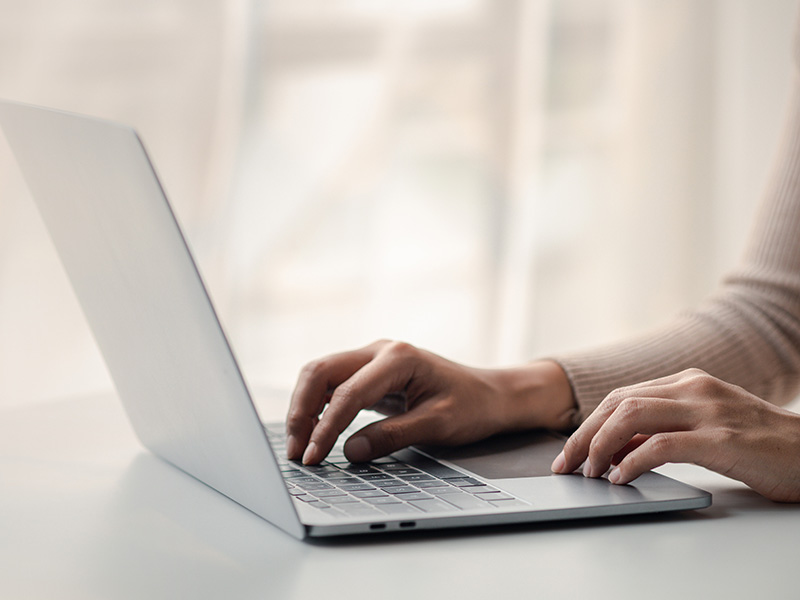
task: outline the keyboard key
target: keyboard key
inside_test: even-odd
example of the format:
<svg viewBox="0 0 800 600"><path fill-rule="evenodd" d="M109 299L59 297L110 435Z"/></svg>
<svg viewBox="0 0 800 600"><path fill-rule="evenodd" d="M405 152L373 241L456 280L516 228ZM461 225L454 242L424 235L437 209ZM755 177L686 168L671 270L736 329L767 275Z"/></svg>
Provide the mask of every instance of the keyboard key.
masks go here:
<svg viewBox="0 0 800 600"><path fill-rule="evenodd" d="M336 505L346 503L357 503L361 502L358 499L348 495L328 497L324 498L326 502Z"/></svg>
<svg viewBox="0 0 800 600"><path fill-rule="evenodd" d="M396 466L392 465L385 465L382 467L385 472L397 476L422 474L419 470L400 464Z"/></svg>
<svg viewBox="0 0 800 600"><path fill-rule="evenodd" d="M442 485L440 481L436 487L424 487L420 484L419 487L429 494L439 495L443 493L453 493L457 491L457 488L447 485L448 486Z"/></svg>
<svg viewBox="0 0 800 600"><path fill-rule="evenodd" d="M335 489L327 489L325 490L316 490L309 492L314 496L320 498L325 498L337 496L344 496L348 495L344 491Z"/></svg>
<svg viewBox="0 0 800 600"><path fill-rule="evenodd" d="M414 468L409 465L403 462L396 461L388 463L383 464L377 463L372 464L379 464L380 469L387 472L399 469L407 469Z"/></svg>
<svg viewBox="0 0 800 600"><path fill-rule="evenodd" d="M360 476L360 478L366 481L370 481L389 480L396 479L389 475L382 473L375 474L368 474Z"/></svg>
<svg viewBox="0 0 800 600"><path fill-rule="evenodd" d="M470 488L466 489L471 493L473 493L482 500L486 501L505 500L514 499L514 497L506 493L499 490L493 489L492 491L484 492L472 492Z"/></svg>
<svg viewBox="0 0 800 600"><path fill-rule="evenodd" d="M323 472L338 471L337 468L325 463L321 463L317 465L307 465L303 466L303 469L313 474L315 474Z"/></svg>
<svg viewBox="0 0 800 600"><path fill-rule="evenodd" d="M351 492L351 495L360 498L388 497L388 495L381 491L376 489L372 489L374 490L356 491Z"/></svg>
<svg viewBox="0 0 800 600"><path fill-rule="evenodd" d="M377 487L383 488L388 487L397 487L405 485L404 481L394 478L390 478L390 479L374 481L370 481L371 484Z"/></svg>
<svg viewBox="0 0 800 600"><path fill-rule="evenodd" d="M304 482L311 483L318 483L320 480L305 474L301 477L296 477L292 478L292 483L299 484Z"/></svg>
<svg viewBox="0 0 800 600"><path fill-rule="evenodd" d="M357 478L352 477L348 475L346 478L329 478L324 480L334 486L341 487L344 485L367 485L363 481Z"/></svg>
<svg viewBox="0 0 800 600"><path fill-rule="evenodd" d="M435 487L450 486L445 481L433 478L431 480L415 481L413 482L415 486L422 488L431 487Z"/></svg>
<svg viewBox="0 0 800 600"><path fill-rule="evenodd" d="M296 485L301 488L308 491L315 490L333 489L333 486L329 485L325 483L310 483L302 482Z"/></svg>
<svg viewBox="0 0 800 600"><path fill-rule="evenodd" d="M360 484L345 484L337 485L338 488L349 492L361 491L370 490L374 490L374 487L365 483Z"/></svg>
<svg viewBox="0 0 800 600"><path fill-rule="evenodd" d="M367 498L363 498L364 502L374 505L401 503L402 501L395 496L388 495L388 496L375 497Z"/></svg>
<svg viewBox="0 0 800 600"><path fill-rule="evenodd" d="M396 494L396 498L397 497L404 501L418 500L435 499L431 495L418 491L415 492L403 493Z"/></svg>
<svg viewBox="0 0 800 600"><path fill-rule="evenodd" d="M350 474L344 472L340 470L336 469L336 470L326 472L316 473L316 476L322 479L328 480L333 479L351 479L355 482L359 480L351 477Z"/></svg>
<svg viewBox="0 0 800 600"><path fill-rule="evenodd" d="M454 486L460 487L487 485L482 482L476 479L469 477L460 477L458 478L447 478L447 483Z"/></svg>
<svg viewBox="0 0 800 600"><path fill-rule="evenodd" d="M368 465L357 465L351 464L343 468L344 471L355 475L374 474L380 473L377 469Z"/></svg>
<svg viewBox="0 0 800 600"><path fill-rule="evenodd" d="M485 484L479 484L481 485L463 486L458 489L473 494L483 494L492 492L497 490Z"/></svg>
<svg viewBox="0 0 800 600"><path fill-rule="evenodd" d="M434 477L430 475L417 472L419 473L405 474L400 474L399 476L401 480L412 482L437 481Z"/></svg>
<svg viewBox="0 0 800 600"><path fill-rule="evenodd" d="M386 487L381 489L390 494L399 494L417 492L417 488L410 486L400 486L396 487Z"/></svg>

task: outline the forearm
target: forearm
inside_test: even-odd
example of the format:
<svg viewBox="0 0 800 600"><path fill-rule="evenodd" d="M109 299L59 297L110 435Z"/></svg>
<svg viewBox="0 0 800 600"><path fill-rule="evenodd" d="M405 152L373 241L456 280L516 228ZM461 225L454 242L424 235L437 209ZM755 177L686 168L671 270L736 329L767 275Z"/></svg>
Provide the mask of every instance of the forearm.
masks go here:
<svg viewBox="0 0 800 600"><path fill-rule="evenodd" d="M800 88L796 79L782 143L755 222L746 252L738 268L724 281L719 293L700 307L681 316L665 326L647 335L591 351L554 357L567 374L584 419L612 389L672 374L692 367L701 369L723 380L738 385L775 404L784 404L796 396L800 382Z"/></svg>
<svg viewBox="0 0 800 600"><path fill-rule="evenodd" d="M579 407L580 419L585 419L612 390L672 374L691 368L701 369L720 379L740 386L758 396L776 404L785 404L796 396L800 383L797 372L799 361L796 331L777 334L766 319L755 319L738 313L736 308L717 312L718 307L715 303L711 307L693 312L650 334L594 350L557 357L569 380Z"/></svg>

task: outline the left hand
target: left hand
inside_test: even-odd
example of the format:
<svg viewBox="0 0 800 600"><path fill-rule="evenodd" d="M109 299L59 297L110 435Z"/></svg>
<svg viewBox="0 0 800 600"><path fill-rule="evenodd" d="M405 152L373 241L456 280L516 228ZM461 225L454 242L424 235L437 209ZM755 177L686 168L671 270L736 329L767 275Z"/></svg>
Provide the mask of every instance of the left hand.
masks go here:
<svg viewBox="0 0 800 600"><path fill-rule="evenodd" d="M694 463L743 482L767 498L783 502L800 502L800 415L772 405L737 386L724 382L694 368L677 374L612 391L570 438L553 464L553 472L571 473L584 463L584 476L599 477L615 464L608 478L612 483L627 484L646 471L669 462Z"/></svg>

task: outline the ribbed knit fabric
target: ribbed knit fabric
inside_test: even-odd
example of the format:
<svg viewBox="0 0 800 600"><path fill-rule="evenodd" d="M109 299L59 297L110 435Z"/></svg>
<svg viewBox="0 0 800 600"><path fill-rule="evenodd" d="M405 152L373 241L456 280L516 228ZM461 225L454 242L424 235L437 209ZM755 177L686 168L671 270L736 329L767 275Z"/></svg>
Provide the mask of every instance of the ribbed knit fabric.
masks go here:
<svg viewBox="0 0 800 600"><path fill-rule="evenodd" d="M795 82L781 146L756 218L747 249L739 266L724 280L718 292L696 309L682 314L668 325L642 336L590 351L552 357L564 368L571 383L578 406L575 417L576 424L587 417L611 390L616 388L675 373L690 367L699 368L723 380L740 386L770 402L784 404L794 399L800 389L800 80Z"/></svg>

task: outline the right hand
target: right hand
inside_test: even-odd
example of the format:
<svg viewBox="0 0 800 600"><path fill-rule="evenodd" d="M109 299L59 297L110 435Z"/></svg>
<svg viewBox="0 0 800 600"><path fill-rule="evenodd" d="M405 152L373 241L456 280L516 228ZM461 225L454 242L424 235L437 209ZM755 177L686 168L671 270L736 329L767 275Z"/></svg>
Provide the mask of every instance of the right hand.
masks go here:
<svg viewBox="0 0 800 600"><path fill-rule="evenodd" d="M365 462L413 444L458 445L480 440L500 432L541 427L564 429L570 426L574 405L570 386L561 367L553 361L541 361L510 369L480 369L464 366L402 342L380 341L360 349L330 356L310 363L303 368L293 394L287 420L287 455L291 460L301 459L306 464L316 464L327 456L339 436L363 408L380 407L382 399L393 394L406 400L399 413L371 424L352 435L344 446L345 456L353 462Z"/></svg>

